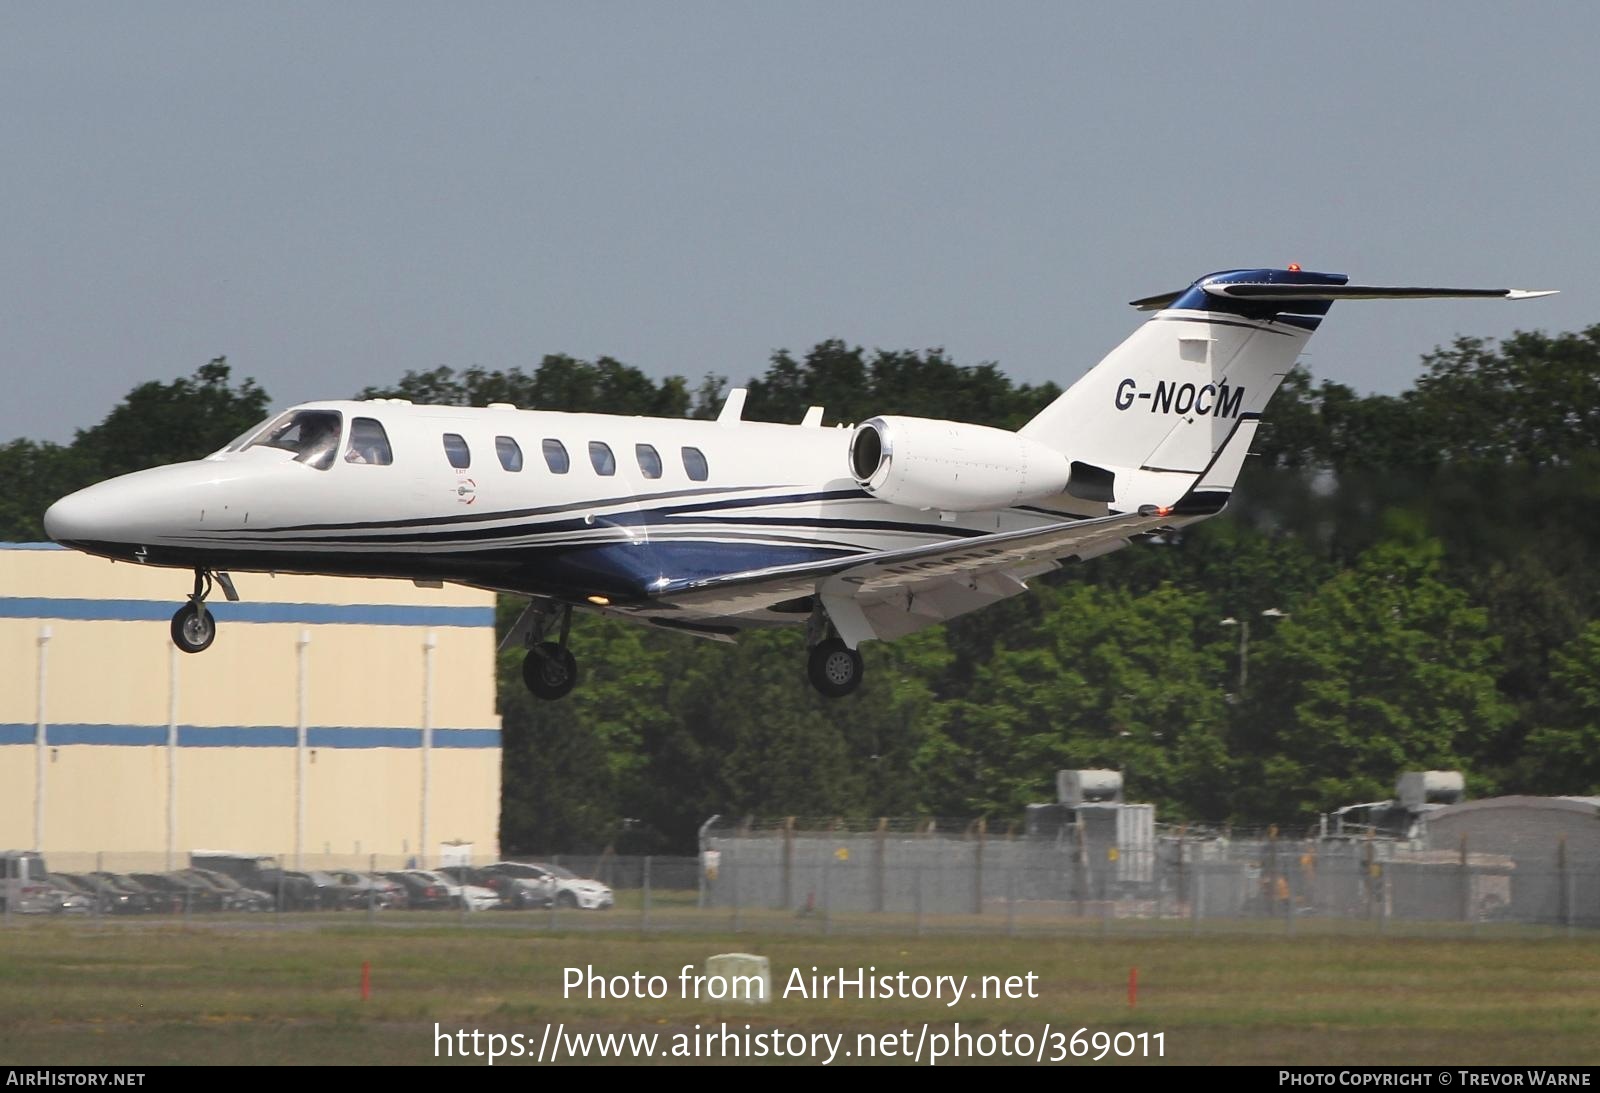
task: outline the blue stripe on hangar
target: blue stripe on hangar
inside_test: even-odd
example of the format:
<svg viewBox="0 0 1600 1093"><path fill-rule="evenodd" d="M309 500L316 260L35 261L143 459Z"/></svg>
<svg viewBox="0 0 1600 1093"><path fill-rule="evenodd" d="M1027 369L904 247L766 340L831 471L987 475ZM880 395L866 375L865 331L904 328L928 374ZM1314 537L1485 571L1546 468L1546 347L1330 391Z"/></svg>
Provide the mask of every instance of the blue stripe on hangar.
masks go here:
<svg viewBox="0 0 1600 1093"><path fill-rule="evenodd" d="M349 624L426 627L491 627L494 623L493 607L362 604L350 605L208 601L207 606L219 622L324 624ZM178 601L104 600L86 598L0 597L0 618L54 619L105 621L168 621Z"/></svg>
<svg viewBox="0 0 1600 1093"><path fill-rule="evenodd" d="M238 748L295 748L298 730L283 726L208 726L178 725L178 746L185 748L233 747ZM46 727L46 743L51 746L84 745L117 746L165 746L168 733L167 726L90 724L51 724ZM393 748L421 749L423 733L419 728L316 726L307 728L307 746L318 748L355 749ZM475 728L434 728L432 745L437 748L469 749L501 747L500 729ZM0 724L0 745L31 744L35 742L35 724Z"/></svg>

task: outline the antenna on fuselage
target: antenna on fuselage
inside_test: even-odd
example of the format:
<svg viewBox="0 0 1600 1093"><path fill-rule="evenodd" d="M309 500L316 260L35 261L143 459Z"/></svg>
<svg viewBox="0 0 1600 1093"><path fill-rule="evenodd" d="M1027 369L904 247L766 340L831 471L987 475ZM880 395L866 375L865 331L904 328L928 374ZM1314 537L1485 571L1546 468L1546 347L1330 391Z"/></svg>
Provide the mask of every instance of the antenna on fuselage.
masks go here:
<svg viewBox="0 0 1600 1093"><path fill-rule="evenodd" d="M747 395L747 389L741 388L735 388L730 390L717 419L720 424L731 426L740 423Z"/></svg>

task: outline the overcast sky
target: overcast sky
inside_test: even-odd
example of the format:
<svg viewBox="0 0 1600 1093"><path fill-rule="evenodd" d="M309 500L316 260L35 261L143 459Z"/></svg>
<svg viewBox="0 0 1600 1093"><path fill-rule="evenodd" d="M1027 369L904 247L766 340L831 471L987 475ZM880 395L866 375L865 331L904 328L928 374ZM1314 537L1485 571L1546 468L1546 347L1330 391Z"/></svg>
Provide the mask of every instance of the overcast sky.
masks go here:
<svg viewBox="0 0 1600 1093"><path fill-rule="evenodd" d="M1420 355L1460 334L1577 330L1600 321L1595 245L1600 219L1600 5L1477 3L711 3L12 3L0 12L0 433L64 441L101 418L136 383L185 375L219 354L266 387L276 405L348 394L435 365L530 366L546 353L614 356L654 374L755 376L776 347L802 351L828 336L884 349L942 346L962 364L993 360L1019 380L1071 382L1136 325L1128 299L1178 287L1213 269L1290 263L1376 282L1562 288L1547 301L1340 304L1309 347L1312 371L1368 391L1397 392L1418 375Z"/></svg>

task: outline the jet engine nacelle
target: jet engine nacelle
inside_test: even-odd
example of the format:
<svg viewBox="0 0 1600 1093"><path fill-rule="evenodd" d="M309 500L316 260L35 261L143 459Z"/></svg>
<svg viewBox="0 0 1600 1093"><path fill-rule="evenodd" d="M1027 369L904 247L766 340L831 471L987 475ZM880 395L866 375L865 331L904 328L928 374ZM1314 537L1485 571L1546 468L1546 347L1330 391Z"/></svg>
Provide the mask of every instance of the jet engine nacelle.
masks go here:
<svg viewBox="0 0 1600 1093"><path fill-rule="evenodd" d="M1053 448L1002 429L943 420L892 416L871 418L856 428L849 447L850 470L858 485L873 496L890 503L913 508L963 512L1001 509L1029 499L1041 499L1063 492L1072 473L1069 458Z"/></svg>

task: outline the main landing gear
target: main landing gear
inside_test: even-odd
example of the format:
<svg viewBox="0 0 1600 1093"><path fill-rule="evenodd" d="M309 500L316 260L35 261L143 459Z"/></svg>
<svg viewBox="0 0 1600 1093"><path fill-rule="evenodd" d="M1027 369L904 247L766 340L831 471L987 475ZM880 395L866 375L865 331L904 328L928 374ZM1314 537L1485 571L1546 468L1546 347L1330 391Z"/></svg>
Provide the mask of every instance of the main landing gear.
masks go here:
<svg viewBox="0 0 1600 1093"><path fill-rule="evenodd" d="M807 666L808 677L813 687L822 695L829 698L841 698L853 692L861 685L864 672L863 661L860 653L841 638L819 602L814 608L807 627L807 640L809 647Z"/></svg>
<svg viewBox="0 0 1600 1093"><path fill-rule="evenodd" d="M858 651L848 648L839 637L832 637L813 646L808 655L808 676L814 688L825 697L836 698L850 694L860 685L863 675L863 661Z"/></svg>
<svg viewBox="0 0 1600 1093"><path fill-rule="evenodd" d="M228 601L237 602L239 598L228 573L196 568L194 588L189 599L172 617L170 629L172 640L179 650L190 654L202 652L211 646L216 636L215 618L205 606L205 601L217 583L221 586Z"/></svg>
<svg viewBox="0 0 1600 1093"><path fill-rule="evenodd" d="M571 623L572 609L570 605L553 606L538 600L529 605L508 636L508 642L520 634L528 647L522 668L524 682L530 692L541 699L554 700L564 697L572 690L577 680L577 668L575 659L567 647ZM559 615L558 641L553 642L544 639Z"/></svg>
<svg viewBox="0 0 1600 1093"><path fill-rule="evenodd" d="M528 647L522 667L523 682L535 697L555 701L569 694L578 680L577 664L568 646L573 607L544 600L531 601L499 646L503 651L519 640ZM841 698L859 689L864 673L862 656L840 634L819 605L809 619L807 673L812 686L826 698ZM861 641L871 636L856 630ZM557 640L547 640L553 630Z"/></svg>

